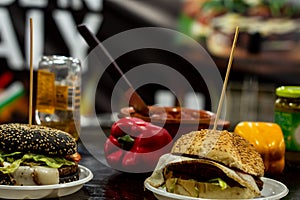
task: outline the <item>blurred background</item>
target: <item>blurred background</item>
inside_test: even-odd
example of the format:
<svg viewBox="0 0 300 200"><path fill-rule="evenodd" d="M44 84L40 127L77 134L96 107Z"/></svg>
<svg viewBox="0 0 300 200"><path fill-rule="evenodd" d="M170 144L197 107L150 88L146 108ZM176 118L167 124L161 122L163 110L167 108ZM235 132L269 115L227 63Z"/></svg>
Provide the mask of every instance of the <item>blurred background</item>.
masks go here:
<svg viewBox="0 0 300 200"><path fill-rule="evenodd" d="M273 121L275 94L276 87L283 85L300 85L300 73L299 18L298 1L270 0L135 0L67 0L45 1L11 0L0 2L0 123L28 121L29 49L29 42L28 29L30 16L34 21L34 68L36 72L41 55L62 55L76 57L83 61L91 50L81 37L76 28L78 24L86 24L101 41L121 32L141 27L163 27L178 31L187 35L200 42L210 55L224 78L226 70L235 27L240 25L240 33L227 90L227 109L226 118L234 125L240 121ZM137 66L148 63L159 63L172 67L185 76L197 93L197 99L190 99L188 91L183 91L181 99L184 105L191 108L211 110L211 100L208 94L208 89L191 64L184 59L169 52L155 49L142 49L124 54L116 60L124 72L128 71ZM102 89L97 92L95 100L95 109L99 115L111 112L110 103L112 92L116 83L120 78L110 65L100 79L98 87ZM158 103L171 106L178 104L178 100L172 98L172 93L162 86L153 84L148 84L138 89L139 93L149 106ZM185 49L186 55L196 60L202 58L194 54L188 43L182 42L180 48ZM83 82L83 91L88 90L89 83ZM83 75L87 77L87 69L83 69ZM83 110L87 102L82 101ZM200 102L196 108L194 102Z"/></svg>

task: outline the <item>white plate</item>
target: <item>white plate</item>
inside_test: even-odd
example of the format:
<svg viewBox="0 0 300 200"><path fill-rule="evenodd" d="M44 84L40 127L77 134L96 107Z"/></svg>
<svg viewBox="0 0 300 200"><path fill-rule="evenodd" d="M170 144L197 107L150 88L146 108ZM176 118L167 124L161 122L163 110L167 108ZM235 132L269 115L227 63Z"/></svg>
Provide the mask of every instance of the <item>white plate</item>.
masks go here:
<svg viewBox="0 0 300 200"><path fill-rule="evenodd" d="M255 200L277 200L284 197L288 194L289 191L287 187L282 183L278 181L271 179L263 177L262 178L262 182L263 180L264 184L262 192L262 197L255 198ZM158 200L207 200L209 199L190 197L166 192L166 190L162 188L158 188L152 187L149 183L145 182L145 186L148 190L152 191L155 196Z"/></svg>
<svg viewBox="0 0 300 200"><path fill-rule="evenodd" d="M45 185L37 186L18 186L0 185L0 198L9 199L30 199L51 198L55 198L64 196L72 194L76 192L82 188L84 183L88 182L89 181L93 178L93 175L91 171L87 168L83 166L79 165L80 172L80 176L79 180L68 183L62 184Z"/></svg>

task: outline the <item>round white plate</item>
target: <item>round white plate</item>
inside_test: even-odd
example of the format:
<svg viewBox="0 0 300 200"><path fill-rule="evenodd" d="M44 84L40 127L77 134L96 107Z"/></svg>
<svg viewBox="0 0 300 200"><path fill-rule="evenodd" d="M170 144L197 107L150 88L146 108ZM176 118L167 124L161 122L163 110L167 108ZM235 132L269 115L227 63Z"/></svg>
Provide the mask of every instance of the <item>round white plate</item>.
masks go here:
<svg viewBox="0 0 300 200"><path fill-rule="evenodd" d="M263 180L264 184L261 197L255 198L255 200L277 200L282 198L286 196L287 195L289 191L287 187L282 183L278 181L271 179L263 177L262 178L262 182ZM190 197L166 192L166 190L162 188L158 188L152 187L149 183L145 182L145 186L148 190L152 191L155 196L158 200L207 200L209 199Z"/></svg>
<svg viewBox="0 0 300 200"><path fill-rule="evenodd" d="M79 165L80 172L80 176L79 180L68 183L62 184L45 185L35 186L16 186L4 185L0 185L0 198L9 199L30 199L51 198L55 198L64 196L72 194L76 192L82 188L84 183L85 183L89 181L93 178L93 175L91 171L87 168L83 166Z"/></svg>

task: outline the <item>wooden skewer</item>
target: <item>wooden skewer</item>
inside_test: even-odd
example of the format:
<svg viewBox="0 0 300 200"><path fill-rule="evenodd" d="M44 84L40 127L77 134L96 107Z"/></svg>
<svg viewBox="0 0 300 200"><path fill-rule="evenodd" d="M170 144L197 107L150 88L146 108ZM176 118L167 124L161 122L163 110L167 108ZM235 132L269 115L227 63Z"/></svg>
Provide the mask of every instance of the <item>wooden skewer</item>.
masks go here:
<svg viewBox="0 0 300 200"><path fill-rule="evenodd" d="M30 87L29 104L29 124L31 127L32 123L32 106L33 90L33 29L32 18L30 18Z"/></svg>
<svg viewBox="0 0 300 200"><path fill-rule="evenodd" d="M232 63L233 59L233 55L237 40L239 31L239 27L236 27L235 34L232 46L231 51L227 68L225 79L224 81L222 90L221 95L219 102L217 111L216 116L214 123L213 130L214 131L216 130L220 115L220 111L221 112L224 99L225 93L227 86L228 79Z"/></svg>

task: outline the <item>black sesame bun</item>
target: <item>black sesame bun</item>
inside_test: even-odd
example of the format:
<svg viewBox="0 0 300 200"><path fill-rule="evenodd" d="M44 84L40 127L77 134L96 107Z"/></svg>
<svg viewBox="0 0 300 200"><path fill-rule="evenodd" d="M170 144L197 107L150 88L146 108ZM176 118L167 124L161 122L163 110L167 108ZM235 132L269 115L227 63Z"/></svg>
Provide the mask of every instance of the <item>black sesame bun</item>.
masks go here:
<svg viewBox="0 0 300 200"><path fill-rule="evenodd" d="M0 149L6 152L13 152L18 151L35 153L52 156L54 155L59 156L65 156L75 154L77 151L77 145L75 139L67 133L60 130L38 125L32 125L24 124L12 123L10 124L4 124L0 125Z"/></svg>
<svg viewBox="0 0 300 200"><path fill-rule="evenodd" d="M37 125L33 125L14 123L9 124L4 124L0 125L0 184L9 185L43 185L65 183L78 180L79 178L78 157L76 140L69 134L65 132L52 128ZM16 165L18 167L10 167Z"/></svg>

